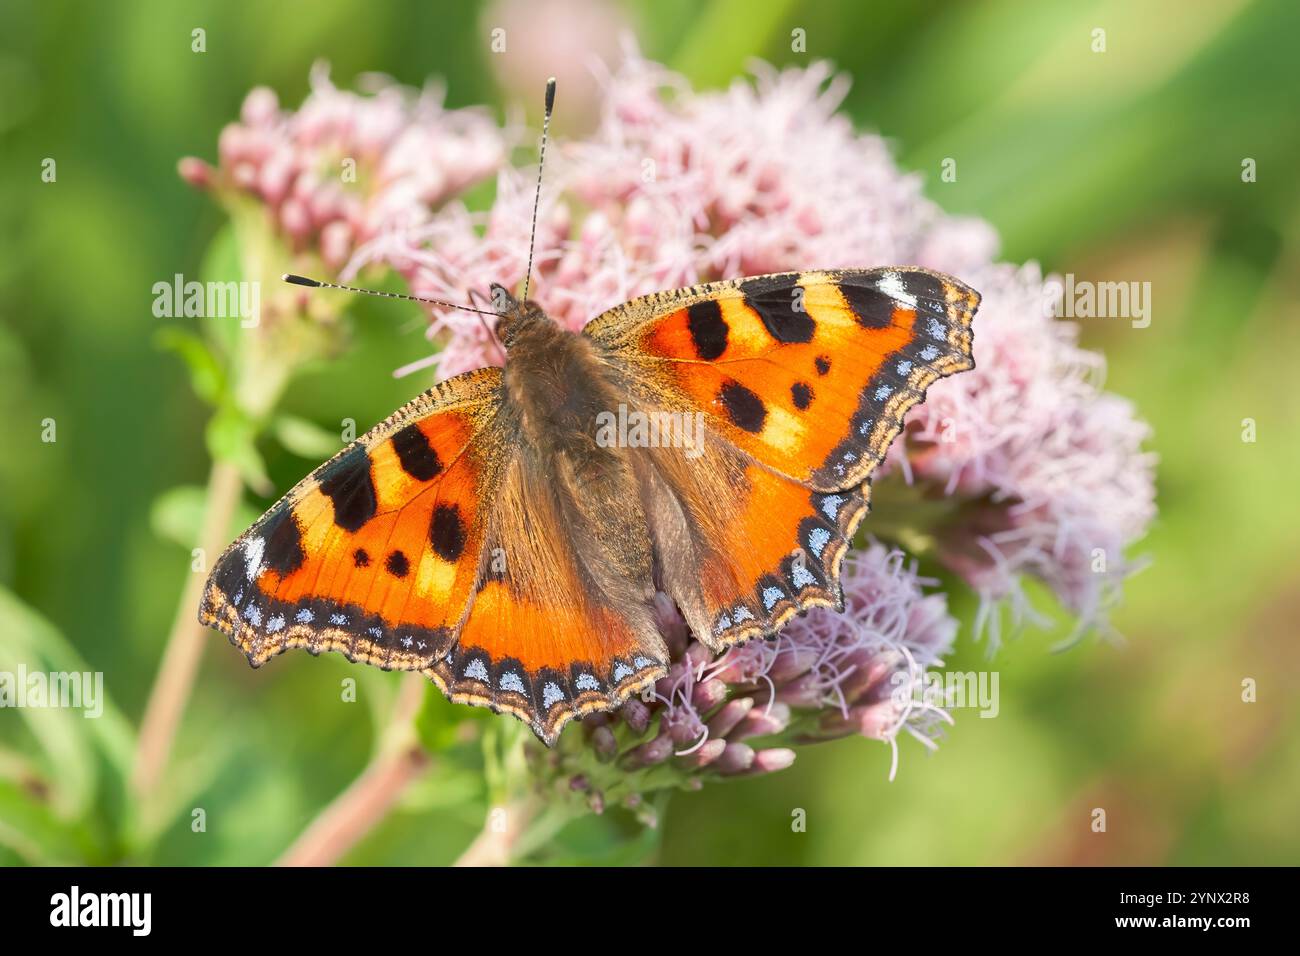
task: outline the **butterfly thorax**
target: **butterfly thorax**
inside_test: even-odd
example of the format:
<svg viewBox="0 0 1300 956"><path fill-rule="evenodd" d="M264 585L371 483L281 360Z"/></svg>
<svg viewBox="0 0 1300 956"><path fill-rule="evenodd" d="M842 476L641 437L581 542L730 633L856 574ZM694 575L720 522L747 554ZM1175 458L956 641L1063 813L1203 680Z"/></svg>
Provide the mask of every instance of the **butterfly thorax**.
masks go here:
<svg viewBox="0 0 1300 956"><path fill-rule="evenodd" d="M519 414L523 435L528 445L543 455L561 455L571 459L574 466L582 470L587 459L611 458L617 449L603 449L595 443L597 416L617 406L618 396L590 339L568 331L544 316L538 319L520 321L513 329L504 376L506 396Z"/></svg>

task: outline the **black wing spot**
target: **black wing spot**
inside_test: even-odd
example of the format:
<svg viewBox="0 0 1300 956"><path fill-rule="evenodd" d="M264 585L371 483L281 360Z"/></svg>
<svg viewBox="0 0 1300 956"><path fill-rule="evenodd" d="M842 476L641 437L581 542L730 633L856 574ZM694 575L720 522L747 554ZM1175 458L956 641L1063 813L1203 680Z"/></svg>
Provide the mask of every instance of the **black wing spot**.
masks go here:
<svg viewBox="0 0 1300 956"><path fill-rule="evenodd" d="M794 404L798 410L804 410L808 408L814 398L814 393L810 386L803 382L795 382L791 387L791 393Z"/></svg>
<svg viewBox="0 0 1300 956"><path fill-rule="evenodd" d="M388 556L386 560L386 567L389 573L398 578L403 578L409 573L409 562L405 554L397 550L393 550Z"/></svg>
<svg viewBox="0 0 1300 956"><path fill-rule="evenodd" d="M755 393L737 381L729 380L721 387L717 399L723 404L730 419L736 426L748 432L755 433L762 431L766 418L767 410L761 398Z"/></svg>
<svg viewBox="0 0 1300 956"><path fill-rule="evenodd" d="M286 508L280 515L272 519L273 527L265 534L264 565L284 577L301 567L306 558L301 541L301 530L291 509Z"/></svg>
<svg viewBox="0 0 1300 956"><path fill-rule="evenodd" d="M370 558L367 552L363 549L358 549L353 553L354 567L363 568L368 566L370 562Z"/></svg>
<svg viewBox="0 0 1300 956"><path fill-rule="evenodd" d="M839 289L859 325L867 329L879 329L888 328L892 323L894 309L903 304L893 297L873 286L863 286L840 283Z"/></svg>
<svg viewBox="0 0 1300 956"><path fill-rule="evenodd" d="M431 446L424 432L414 423L395 432L390 440L402 467L411 477L421 481L428 481L437 476L442 470L442 465L436 452Z"/></svg>
<svg viewBox="0 0 1300 956"><path fill-rule="evenodd" d="M430 526L430 540L436 554L449 563L456 561L463 551L466 541L465 528L457 506L443 504L436 508Z"/></svg>
<svg viewBox="0 0 1300 956"><path fill-rule="evenodd" d="M372 477L370 457L363 447L358 446L347 452L332 465L320 481L320 490L333 501L335 525L352 532L357 531L373 517L377 510L377 499Z"/></svg>
<svg viewBox="0 0 1300 956"><path fill-rule="evenodd" d="M902 271L898 274L906 292L917 300L917 307L921 310L941 315L947 315L947 292L950 285L937 276L917 270Z"/></svg>
<svg viewBox="0 0 1300 956"><path fill-rule="evenodd" d="M825 356L818 356L814 363L818 376L824 376L829 372L831 365L829 358Z"/></svg>
<svg viewBox="0 0 1300 956"><path fill-rule="evenodd" d="M806 343L812 340L816 323L803 306L803 288L797 284L795 275L774 278L766 278L762 281L750 280L739 284L747 305L757 313L769 334L777 341L783 343Z"/></svg>
<svg viewBox="0 0 1300 956"><path fill-rule="evenodd" d="M726 350L728 337L728 326L722 316L718 301L703 301L691 305L687 310L687 325L697 354L700 359L710 361L718 358Z"/></svg>

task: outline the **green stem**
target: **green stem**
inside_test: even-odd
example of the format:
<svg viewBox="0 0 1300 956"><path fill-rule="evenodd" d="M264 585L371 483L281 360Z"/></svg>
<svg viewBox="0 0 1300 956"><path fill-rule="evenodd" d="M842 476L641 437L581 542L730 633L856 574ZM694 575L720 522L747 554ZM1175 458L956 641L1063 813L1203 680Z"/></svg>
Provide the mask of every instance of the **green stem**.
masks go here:
<svg viewBox="0 0 1300 956"><path fill-rule="evenodd" d="M430 767L430 758L416 738L413 721L423 697L425 681L419 674L407 674L403 680L390 724L374 757L358 777L314 819L277 862L277 866L332 866L340 860L391 812L409 785Z"/></svg>
<svg viewBox="0 0 1300 956"><path fill-rule="evenodd" d="M528 796L515 801L504 807L490 808L482 830L470 845L455 862L456 867L487 866L505 866L521 856L520 847L525 840L533 822L540 812L542 804L536 797Z"/></svg>
<svg viewBox="0 0 1300 956"><path fill-rule="evenodd" d="M161 665L153 685L141 724L131 781L131 789L136 799L147 803L164 774L176 733L185 711L200 664L206 640L205 630L196 617L206 576L204 572L192 571L186 583L166 645ZM214 461L209 477L206 509L199 544L206 559L221 553L232 518L241 498L243 485L238 469L229 462Z"/></svg>

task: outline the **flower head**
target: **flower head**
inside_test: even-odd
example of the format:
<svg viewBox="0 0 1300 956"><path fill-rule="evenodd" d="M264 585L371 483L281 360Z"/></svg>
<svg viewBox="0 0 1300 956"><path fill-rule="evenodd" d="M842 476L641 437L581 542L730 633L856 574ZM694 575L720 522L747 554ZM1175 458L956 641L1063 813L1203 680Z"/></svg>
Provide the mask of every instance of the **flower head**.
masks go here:
<svg viewBox="0 0 1300 956"><path fill-rule="evenodd" d="M600 123L590 137L558 144L546 171L531 294L554 319L575 330L599 312L641 294L720 278L790 269L907 262L911 259L920 229L938 214L921 195L919 177L899 173L882 138L856 135L849 120L836 112L848 85L825 64L782 71L762 68L755 85L739 80L723 93L694 94L678 76L628 50L623 67L605 79ZM526 265L532 198L532 172L507 169L498 176L498 198L490 214L475 217L453 208L423 228L384 237L361 252L361 262L381 257L403 273L417 294L444 299L495 283L519 283ZM438 365L443 376L500 360L473 318L435 309L430 335L446 340Z"/></svg>
<svg viewBox="0 0 1300 956"><path fill-rule="evenodd" d="M264 205L279 234L296 250L313 247L331 272L342 268L357 247L388 229L408 227L427 220L433 208L490 174L502 163L505 151L503 134L485 113L473 110L446 111L437 87L416 93L375 75L363 79L370 96L341 90L332 85L325 64L318 64L311 73L311 93L297 111L282 111L275 92L260 86L246 96L239 121L226 126L219 139L219 161L215 169L192 157L181 161L181 174L195 185L248 195Z"/></svg>
<svg viewBox="0 0 1300 956"><path fill-rule="evenodd" d="M1122 581L1140 565L1125 558L1127 546L1142 536L1154 516L1154 456L1142 450L1150 431L1129 402L1100 388L1105 365L1100 355L1079 348L1077 325L1052 319L1045 308L1044 281L1037 267L987 264L970 269L965 278L983 293L974 345L975 370L936 383L910 418L907 440L892 448L890 465L909 479L964 503L936 533L938 556L977 590L983 600L976 629L987 630L995 644L1001 632L1001 604L1008 603L1014 624L1034 614L1019 585L1026 574L1044 581L1083 628L1104 624L1106 610L1117 599Z"/></svg>
<svg viewBox="0 0 1300 956"><path fill-rule="evenodd" d="M584 718L582 737L567 735L553 751L534 754L542 777L560 791L581 793L599 809L612 799L645 811L649 793L670 787L697 788L704 780L761 774L789 767L795 759L794 745L856 734L892 744L897 762L896 736L904 730L931 746L939 723L948 716L920 694L926 669L940 665L958 631L942 594L925 590L936 583L923 578L901 552L876 543L844 560L845 613L817 608L789 623L774 639L737 645L716 656L691 636L669 598L657 595L659 623L673 655L669 673L644 697L630 700L616 713Z"/></svg>
<svg viewBox="0 0 1300 956"><path fill-rule="evenodd" d="M489 174L504 160L505 136L483 111L443 109L441 92L432 87L419 94L375 75L362 78L369 96L336 89L326 67L319 63L311 72L311 92L297 111L283 110L274 91L256 87L245 98L239 119L221 131L216 166L190 156L179 161L179 174L188 182L211 193L229 213L239 253L240 278L261 290L259 314L249 334L222 338L213 345L227 355L237 404L256 422L271 411L296 365L336 351L345 337L338 319L346 301L343 296L316 296L279 280L286 270L337 277L358 246L392 230L407 229L429 220L438 206Z"/></svg>

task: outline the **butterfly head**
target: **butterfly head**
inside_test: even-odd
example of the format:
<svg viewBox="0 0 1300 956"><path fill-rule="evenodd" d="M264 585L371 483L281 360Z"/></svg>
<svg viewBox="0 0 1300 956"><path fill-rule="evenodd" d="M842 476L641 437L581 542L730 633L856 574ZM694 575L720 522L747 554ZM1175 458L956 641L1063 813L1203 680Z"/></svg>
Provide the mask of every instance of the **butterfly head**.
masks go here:
<svg viewBox="0 0 1300 956"><path fill-rule="evenodd" d="M490 287L492 305L498 315L495 331L503 346L508 350L517 339L520 333L526 329L535 327L539 324L550 324L551 320L537 303L531 300L520 301L501 285L493 283Z"/></svg>

